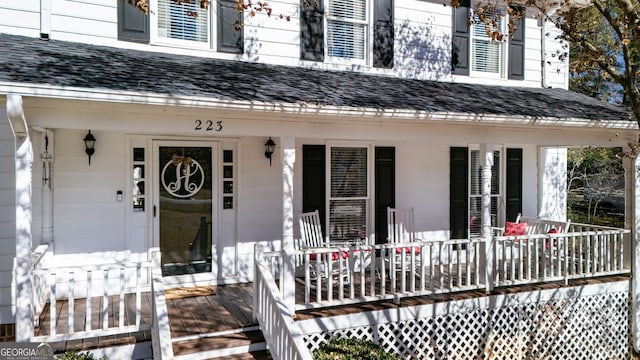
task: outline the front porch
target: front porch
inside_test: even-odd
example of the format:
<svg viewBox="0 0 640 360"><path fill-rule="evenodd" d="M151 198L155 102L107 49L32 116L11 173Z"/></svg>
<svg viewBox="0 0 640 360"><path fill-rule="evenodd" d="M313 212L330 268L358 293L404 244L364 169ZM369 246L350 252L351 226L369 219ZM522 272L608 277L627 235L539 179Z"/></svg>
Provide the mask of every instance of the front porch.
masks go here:
<svg viewBox="0 0 640 360"><path fill-rule="evenodd" d="M292 278L288 278L286 252L256 252L254 312L274 358L291 359L309 359L311 351L333 336L351 336L383 343L387 350L409 358L526 358L540 356L557 359L580 358L624 358L630 355L631 305L629 295L631 266L627 256L631 231L572 223L567 233L493 237L456 240L415 242L411 244L385 244L300 250L294 254L308 270L290 286ZM349 253L348 269L343 273L342 262L335 262L339 269L333 273L333 262L321 263L322 254ZM399 270L394 270L396 249L411 249L411 254L402 258ZM606 351L592 351L600 343L594 339L606 337ZM330 268L324 273L349 275L318 276L323 265ZM364 266L353 266L360 261Z"/></svg>

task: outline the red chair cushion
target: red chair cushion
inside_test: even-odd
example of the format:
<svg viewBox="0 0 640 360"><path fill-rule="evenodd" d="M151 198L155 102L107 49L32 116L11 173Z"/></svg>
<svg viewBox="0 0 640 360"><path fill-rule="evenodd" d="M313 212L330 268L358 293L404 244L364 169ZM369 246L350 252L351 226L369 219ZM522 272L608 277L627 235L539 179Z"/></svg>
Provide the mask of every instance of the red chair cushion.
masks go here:
<svg viewBox="0 0 640 360"><path fill-rule="evenodd" d="M332 253L331 254L331 260L334 261L338 260L340 256L338 252L334 252ZM321 255L319 254L314 253L310 254L310 260L315 260L317 259L317 255ZM348 252L344 251L342 252L341 253L343 259L349 258L347 257L349 256Z"/></svg>
<svg viewBox="0 0 640 360"><path fill-rule="evenodd" d="M410 254L411 252L411 247L404 247L402 248L396 248L395 250L398 254L403 252L404 249L404 252ZM421 247L417 246L413 246L415 254L420 254L421 252Z"/></svg>
<svg viewBox="0 0 640 360"><path fill-rule="evenodd" d="M527 230L527 223L516 223L514 222L506 221L503 236L512 236L525 235Z"/></svg>
<svg viewBox="0 0 640 360"><path fill-rule="evenodd" d="M545 248L546 250L550 249L550 239L548 238L546 239L545 240ZM558 233L558 230L555 228L553 228L548 231L548 234L554 234ZM555 240L554 242L554 247L555 245Z"/></svg>

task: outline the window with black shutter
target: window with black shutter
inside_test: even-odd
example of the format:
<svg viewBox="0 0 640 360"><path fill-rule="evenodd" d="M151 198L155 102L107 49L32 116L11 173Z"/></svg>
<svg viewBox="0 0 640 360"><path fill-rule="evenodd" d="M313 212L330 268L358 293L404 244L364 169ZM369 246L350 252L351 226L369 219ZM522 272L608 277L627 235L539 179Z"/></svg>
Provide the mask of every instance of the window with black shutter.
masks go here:
<svg viewBox="0 0 640 360"><path fill-rule="evenodd" d="M309 1L301 0L300 4L301 14L300 28L301 50L301 60L322 61L333 58L348 59L357 63L366 63L371 56L372 66L382 68L392 68L394 56L394 7L393 0L339 0ZM373 35L373 48L368 42L370 27ZM373 16L371 16L371 6L373 6Z"/></svg>

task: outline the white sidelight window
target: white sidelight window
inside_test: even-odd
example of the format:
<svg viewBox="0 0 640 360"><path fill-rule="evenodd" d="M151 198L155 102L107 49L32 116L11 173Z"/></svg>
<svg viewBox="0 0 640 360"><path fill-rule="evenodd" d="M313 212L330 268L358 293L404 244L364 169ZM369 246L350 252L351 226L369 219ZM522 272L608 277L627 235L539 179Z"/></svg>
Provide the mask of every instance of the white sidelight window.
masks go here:
<svg viewBox="0 0 640 360"><path fill-rule="evenodd" d="M469 230L470 236L480 236L482 232L482 218L483 214L482 207L482 189L483 185L482 176L482 172L484 163L479 150L470 150L469 155ZM491 170L491 208L490 213L492 226L501 226L504 209L502 197L501 164L501 151L497 149L494 153L493 165Z"/></svg>

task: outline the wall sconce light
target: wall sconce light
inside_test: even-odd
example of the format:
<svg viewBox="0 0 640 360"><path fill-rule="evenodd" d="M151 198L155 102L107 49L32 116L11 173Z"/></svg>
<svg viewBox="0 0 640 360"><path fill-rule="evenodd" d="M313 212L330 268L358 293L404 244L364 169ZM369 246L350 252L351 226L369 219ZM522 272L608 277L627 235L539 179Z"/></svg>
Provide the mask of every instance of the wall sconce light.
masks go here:
<svg viewBox="0 0 640 360"><path fill-rule="evenodd" d="M96 138L92 135L90 130L84 138L85 148L85 152L88 156L89 164L90 167L91 156L94 155L95 151L94 147L95 147Z"/></svg>
<svg viewBox="0 0 640 360"><path fill-rule="evenodd" d="M269 137L265 144L265 154L264 152L265 157L269 159L270 165L271 166L272 157L276 144L272 139L273 138Z"/></svg>

